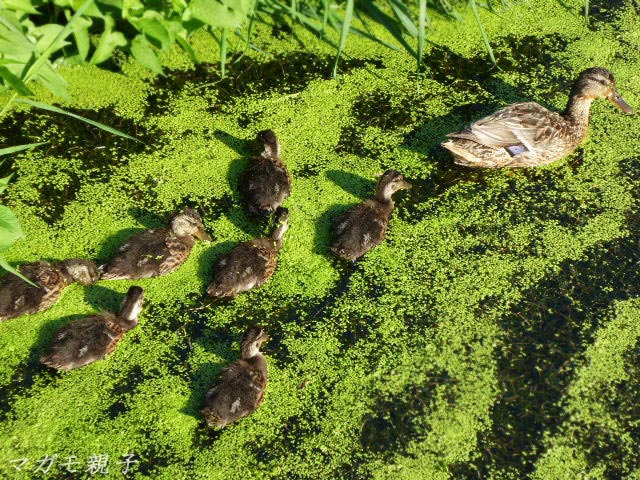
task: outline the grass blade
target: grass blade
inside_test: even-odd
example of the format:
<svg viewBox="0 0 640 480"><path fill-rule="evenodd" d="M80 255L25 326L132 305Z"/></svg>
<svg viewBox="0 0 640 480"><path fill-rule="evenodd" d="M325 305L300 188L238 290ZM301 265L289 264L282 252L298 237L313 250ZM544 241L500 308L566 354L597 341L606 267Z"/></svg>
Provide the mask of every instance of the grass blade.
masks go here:
<svg viewBox="0 0 640 480"><path fill-rule="evenodd" d="M0 156L1 156L22 151L34 148L35 147L36 147L44 144L48 142L41 142L37 143L33 143L14 146L0 149Z"/></svg>
<svg viewBox="0 0 640 480"><path fill-rule="evenodd" d="M398 19L404 27L407 32L414 38L419 35L418 29L409 16L409 12L407 11L406 6L402 4L399 0L388 0L388 2L395 14Z"/></svg>
<svg viewBox="0 0 640 480"><path fill-rule="evenodd" d="M483 25L479 14L477 5L475 0L469 0L475 18L478 25L484 42L490 58L493 64L496 65L496 60L492 49L490 45L489 40Z"/></svg>
<svg viewBox="0 0 640 480"><path fill-rule="evenodd" d="M227 46L227 31L226 27L221 29L220 44L220 54L221 74L221 78L224 78L226 73L226 68Z"/></svg>
<svg viewBox="0 0 640 480"><path fill-rule="evenodd" d="M339 44L333 71L333 77L336 78L338 65L340 58L346 44L346 41L348 36L353 15L354 4L354 0L347 0L345 15L344 17Z"/></svg>
<svg viewBox="0 0 640 480"><path fill-rule="evenodd" d="M419 72L421 68L424 54L424 43L426 31L427 9L427 4L426 0L419 0L418 39L417 66Z"/></svg>
<svg viewBox="0 0 640 480"><path fill-rule="evenodd" d="M23 98L18 98L14 100L17 103L21 103L30 105L34 107L53 112L63 114L82 121L112 134L134 141L140 142L141 141L118 130L95 121L75 114L64 110L58 107L41 102Z"/></svg>
<svg viewBox="0 0 640 480"><path fill-rule="evenodd" d="M0 266L8 272L13 274L17 276L26 282L35 287L40 288L40 287L24 276L17 270L12 267L4 258L1 254L0 256Z"/></svg>
<svg viewBox="0 0 640 480"><path fill-rule="evenodd" d="M584 11L585 20L588 24L589 20L589 16L590 4L589 0L585 0Z"/></svg>

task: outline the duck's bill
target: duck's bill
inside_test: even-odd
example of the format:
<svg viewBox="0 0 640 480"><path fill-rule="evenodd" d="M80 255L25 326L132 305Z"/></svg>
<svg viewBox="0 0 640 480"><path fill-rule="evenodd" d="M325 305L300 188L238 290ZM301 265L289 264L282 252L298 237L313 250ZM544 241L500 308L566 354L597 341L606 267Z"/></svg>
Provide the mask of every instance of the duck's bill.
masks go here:
<svg viewBox="0 0 640 480"><path fill-rule="evenodd" d="M203 230L200 230L195 234L197 238L203 241L210 242L212 241L211 237Z"/></svg>
<svg viewBox="0 0 640 480"><path fill-rule="evenodd" d="M616 93L608 99L626 113L633 113L633 108L624 101L624 100L618 92L614 92Z"/></svg>
<svg viewBox="0 0 640 480"><path fill-rule="evenodd" d="M412 184L405 180L403 180L401 186L405 189L412 189Z"/></svg>

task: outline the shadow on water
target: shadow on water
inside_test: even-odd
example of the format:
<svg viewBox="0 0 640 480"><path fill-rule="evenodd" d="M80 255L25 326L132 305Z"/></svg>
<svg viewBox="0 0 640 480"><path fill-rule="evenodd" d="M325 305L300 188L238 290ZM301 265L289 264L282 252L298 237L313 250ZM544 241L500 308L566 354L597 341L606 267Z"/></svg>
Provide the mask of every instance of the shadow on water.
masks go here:
<svg viewBox="0 0 640 480"><path fill-rule="evenodd" d="M85 289L85 297L88 303L92 306L96 313L103 311L108 311L118 314L123 301L125 297L125 293L118 292L100 285L94 285L89 288Z"/></svg>
<svg viewBox="0 0 640 480"><path fill-rule="evenodd" d="M522 479L534 471L535 464L544 450L544 434L555 434L559 425L567 419L560 402L573 376L576 360L591 343L604 314L613 302L640 296L640 252L637 247L640 240L640 216L636 213L640 194L636 189L634 196L637 202L628 215L629 236L616 239L590 249L582 261L565 261L558 272L548 277L525 293L523 300L512 308L510 314L503 319L502 324L508 344L498 357L498 375L502 392L493 408L493 428L479 434L478 443L482 457L473 464L458 464L451 467L456 478L486 478L499 472L509 472ZM640 167L638 158L626 161L622 170L632 178L637 178Z"/></svg>
<svg viewBox="0 0 640 480"><path fill-rule="evenodd" d="M375 190L376 182L354 173L337 170L328 170L325 175L337 185L344 190L352 195L364 200L368 196L372 196Z"/></svg>
<svg viewBox="0 0 640 480"><path fill-rule="evenodd" d="M217 106L227 106L240 97L268 93L293 94L304 90L312 80L332 78L334 59L331 55L322 56L306 51L295 51L273 55L268 61L260 62L246 56L229 60L227 64L228 74L223 78L211 83L211 78L219 78L219 65L200 63L190 70L169 70L165 76L157 78L153 86L156 92L150 100L149 104L155 103L148 113L162 113L167 106L166 93L179 91L188 86L206 91L210 89L216 92L216 104L213 108L217 111ZM363 59L345 59L341 62L340 69L343 74L355 69L372 67L376 69L385 67L382 61L376 58L367 58Z"/></svg>
<svg viewBox="0 0 640 480"><path fill-rule="evenodd" d="M70 322L86 317L84 314L74 314L47 323L41 326L37 335L37 339L31 348L29 356L26 361L17 367L14 372L9 383L3 387L3 393L0 397L0 421L5 421L12 407L13 398L28 397L30 388L37 383L43 387L55 382L62 374L56 370L45 366L40 363L40 358L47 350L58 330Z"/></svg>
<svg viewBox="0 0 640 480"><path fill-rule="evenodd" d="M331 206L323 213L319 216L315 223L315 234L313 252L317 254L325 256L326 258L333 259L337 257L330 249L332 241L332 233L333 223L337 217L355 205L336 204Z"/></svg>
<svg viewBox="0 0 640 480"><path fill-rule="evenodd" d="M135 141L114 135L70 117L42 111L14 112L0 125L0 143L11 145L26 143L47 142L35 151L44 154L48 157L60 157L68 161L56 163L55 174L64 178L64 182L40 182L34 186L39 195L34 204L36 214L50 225L55 224L64 214L66 206L75 199L84 182L96 182L107 181L113 172L127 164L130 156L144 151L150 148L145 142L155 145L155 135L131 120L120 117L114 113L113 108L104 108L96 111L67 108L71 112L110 126L141 140ZM2 165L1 172L14 173L20 178L22 167L16 167L15 160L18 156L12 156ZM27 163L25 168L49 168L47 163L35 164ZM52 176L50 172L43 171L42 175L46 177ZM76 160L81 161L81 167L77 166Z"/></svg>

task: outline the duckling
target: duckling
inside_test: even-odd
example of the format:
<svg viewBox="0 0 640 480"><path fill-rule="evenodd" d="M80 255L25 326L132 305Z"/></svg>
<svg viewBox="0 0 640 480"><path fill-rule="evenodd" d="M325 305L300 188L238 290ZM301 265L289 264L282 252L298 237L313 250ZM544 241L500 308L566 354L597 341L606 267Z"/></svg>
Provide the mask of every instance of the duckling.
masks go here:
<svg viewBox="0 0 640 480"><path fill-rule="evenodd" d="M270 237L256 239L241 243L228 253L219 256L213 264L213 280L206 292L213 297L234 297L241 293L261 286L270 278L276 269L278 253L282 246L284 233L288 230L289 210L281 206L276 213L277 226Z"/></svg>
<svg viewBox="0 0 640 480"><path fill-rule="evenodd" d="M263 145L263 152L258 156L251 158L248 166L239 179L239 189L250 211L255 214L266 216L274 212L290 194L291 188L291 177L280 157L280 145L274 132L270 130L265 130L258 133L257 141Z"/></svg>
<svg viewBox="0 0 640 480"><path fill-rule="evenodd" d="M336 218L333 225L333 232L334 240L330 249L338 255L348 260L355 261L384 240L388 224L394 209L392 195L399 190L412 188L412 186L400 172L393 170L388 170L380 177L376 190L376 196L361 203Z"/></svg>
<svg viewBox="0 0 640 480"><path fill-rule="evenodd" d="M548 164L566 156L578 147L587 134L590 106L595 99L605 98L627 113L633 113L632 109L618 93L613 75L605 68L595 67L582 71L573 87L569 101L563 113L553 112L534 102L518 103L510 105L471 124L467 129L449 134L450 139L441 145L453 153L455 163L466 166L491 168L510 167L530 167Z"/></svg>
<svg viewBox="0 0 640 480"><path fill-rule="evenodd" d="M202 410L203 416L209 426L221 428L237 420L254 412L259 406L263 400L268 378L267 360L260 351L262 343L270 339L261 327L252 326L246 331L241 344L241 359L226 367L220 374L213 387L207 393L205 399L205 406Z"/></svg>
<svg viewBox="0 0 640 480"><path fill-rule="evenodd" d="M38 312L48 309L58 300L66 286L74 282L84 285L90 285L96 283L99 279L98 267L92 261L81 259L70 259L62 262L50 263L43 260L19 266L20 273L33 282L37 287L29 284L16 275L9 273L0 280L0 320L4 320Z"/></svg>
<svg viewBox="0 0 640 480"><path fill-rule="evenodd" d="M106 264L100 267L102 271L102 278L111 280L148 278L168 273L174 270L186 261L195 243L194 237L204 241L212 241L205 231L201 216L193 208L186 208L173 217L170 228L161 228L148 230L132 236L117 251L114 257Z"/></svg>
<svg viewBox="0 0 640 480"><path fill-rule="evenodd" d="M52 368L63 370L69 370L81 367L103 358L114 350L126 332L135 327L138 321L138 316L141 310L144 297L143 288L136 286L131 286L128 291L122 305L119 315L109 312L102 312L96 315L71 322L58 331L48 353L41 357L41 363Z"/></svg>

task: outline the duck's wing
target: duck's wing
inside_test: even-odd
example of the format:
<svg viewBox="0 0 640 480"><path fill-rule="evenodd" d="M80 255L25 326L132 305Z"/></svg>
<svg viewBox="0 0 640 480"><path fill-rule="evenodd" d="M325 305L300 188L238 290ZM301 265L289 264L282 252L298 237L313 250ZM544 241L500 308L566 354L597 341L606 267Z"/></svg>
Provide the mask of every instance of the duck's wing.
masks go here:
<svg viewBox="0 0 640 480"><path fill-rule="evenodd" d="M553 112L534 102L525 102L510 105L498 111L471 124L467 129L447 135L452 138L462 138L472 140L484 146L495 148L505 148L512 156L525 152L534 152L543 151L548 145L556 139L561 130L561 126L564 119L560 114Z"/></svg>
<svg viewBox="0 0 640 480"><path fill-rule="evenodd" d="M80 367L102 358L113 349L122 335L121 331L116 331L111 328L113 315L105 313L71 322L57 332L48 353L41 357L41 363L53 368L67 370Z"/></svg>
<svg viewBox="0 0 640 480"><path fill-rule="evenodd" d="M377 209L375 200L367 200L344 213L335 219L333 225L334 240L332 244L332 250L341 256L353 260L358 258L380 243L385 237L388 222L388 218Z"/></svg>
<svg viewBox="0 0 640 480"><path fill-rule="evenodd" d="M291 178L286 166L280 162L262 158L258 159L256 157L243 173L240 179L239 188L249 207L257 213L272 213L289 196L291 187Z"/></svg>
<svg viewBox="0 0 640 480"><path fill-rule="evenodd" d="M260 369L256 369L243 360L239 360L224 369L216 381L213 387L207 394L205 398L205 407L202 413L220 427L230 423L255 411L262 401L267 382L267 377Z"/></svg>
<svg viewBox="0 0 640 480"><path fill-rule="evenodd" d="M171 250L167 245L167 239L170 235L169 229L161 228L146 231L133 235L117 250L114 256L104 268L102 279L129 279L148 278L160 274L161 268L171 254Z"/></svg>
<svg viewBox="0 0 640 480"><path fill-rule="evenodd" d="M40 288L32 286L19 277L10 273L0 280L0 319L14 318L25 314L38 312L51 306L59 297L66 284L66 279L59 269L45 261L40 261L23 265L19 267L20 272Z"/></svg>
<svg viewBox="0 0 640 480"><path fill-rule="evenodd" d="M216 297L231 297L261 285L267 276L272 273L273 269L269 272L269 266L273 261L273 253L256 246L254 242L244 242L225 254L220 255L214 263L213 268L212 281L207 290L210 295Z"/></svg>

